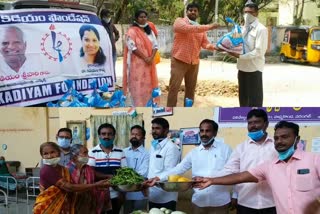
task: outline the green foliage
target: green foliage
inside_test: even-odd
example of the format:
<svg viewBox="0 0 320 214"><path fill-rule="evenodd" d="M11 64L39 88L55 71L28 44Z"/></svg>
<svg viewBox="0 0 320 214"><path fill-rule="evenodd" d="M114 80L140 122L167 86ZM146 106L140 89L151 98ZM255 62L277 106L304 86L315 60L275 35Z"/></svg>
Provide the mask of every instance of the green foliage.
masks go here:
<svg viewBox="0 0 320 214"><path fill-rule="evenodd" d="M114 20L115 23L121 23L125 24L132 23L134 12L139 9L144 9L148 12L149 20L154 22L156 24L172 24L177 17L182 17L184 13L184 7L183 0L118 0L114 1L114 5L112 9L115 15ZM202 24L206 24L214 22L215 12L215 7L216 1L218 1L218 7L219 21L224 22L225 18L229 17L233 18L236 22L240 23L242 20L242 12L245 4L248 0L196 0L196 1L200 6L199 22ZM261 10L273 0L257 0L255 1L258 5ZM95 0L96 5L102 5L103 0ZM320 1L320 0L312 0L315 1Z"/></svg>

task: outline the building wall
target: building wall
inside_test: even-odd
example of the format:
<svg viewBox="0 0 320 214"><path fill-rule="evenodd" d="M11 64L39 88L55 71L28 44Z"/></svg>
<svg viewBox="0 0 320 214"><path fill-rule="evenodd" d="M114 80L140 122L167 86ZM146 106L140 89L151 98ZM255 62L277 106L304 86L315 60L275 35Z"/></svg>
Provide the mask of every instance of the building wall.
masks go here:
<svg viewBox="0 0 320 214"><path fill-rule="evenodd" d="M4 155L7 160L17 160L21 162L20 172L24 172L24 167L35 167L41 158L39 152L39 148L40 144L49 140L54 141L58 129L66 126L66 121L71 120L87 120L87 127L90 127L89 119L91 115L110 115L115 111L128 110L126 109L105 109L83 108L61 108L57 109L51 108L2 108L0 112L1 121L0 122L0 132L1 140L0 144L7 144L8 148L5 152L0 146L0 155ZM206 118L213 119L214 108L175 108L172 116L164 117L170 122L170 129L177 129L189 127L197 127L202 120ZM233 148L238 144L246 139L247 131L245 125L243 127L233 128L220 128L218 135L220 137ZM310 151L312 138L319 137L319 124L312 126L301 126L301 138L307 141L307 150ZM145 128L147 132L146 143L146 148L150 148L150 143L152 139L151 130L152 110L149 108L137 108L137 113L143 113L143 117L145 122ZM193 148L193 145L183 146L183 156ZM273 127L269 127L268 131L271 136L273 135ZM87 144L90 149L93 146L90 138ZM191 174L187 173L188 177Z"/></svg>

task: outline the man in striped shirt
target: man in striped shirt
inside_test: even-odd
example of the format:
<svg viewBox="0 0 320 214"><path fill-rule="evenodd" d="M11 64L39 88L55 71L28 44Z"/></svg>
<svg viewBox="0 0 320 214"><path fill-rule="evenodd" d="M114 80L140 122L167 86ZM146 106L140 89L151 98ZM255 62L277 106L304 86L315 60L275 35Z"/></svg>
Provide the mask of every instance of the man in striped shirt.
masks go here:
<svg viewBox="0 0 320 214"><path fill-rule="evenodd" d="M112 124L105 123L99 126L98 130L98 134L100 143L89 151L89 160L88 165L93 166L95 170L101 174L110 175L115 175L116 170L127 165L124 152L120 149L114 147L114 142L116 131ZM110 194L112 205L112 211L108 211L108 214L118 214L121 208L122 203L121 196L118 192L110 188Z"/></svg>
<svg viewBox="0 0 320 214"><path fill-rule="evenodd" d="M188 98L194 100L194 97L197 80L200 59L199 58L201 48L213 51L216 47L208 41L206 33L208 31L217 28L219 24L200 25L196 21L199 15L199 5L195 3L191 3L187 5L186 18L177 18L174 23L173 27L174 35L171 63L171 76L169 84L169 90L167 102L167 107L175 107L177 103L177 95L183 79L184 79L185 83L185 98Z"/></svg>

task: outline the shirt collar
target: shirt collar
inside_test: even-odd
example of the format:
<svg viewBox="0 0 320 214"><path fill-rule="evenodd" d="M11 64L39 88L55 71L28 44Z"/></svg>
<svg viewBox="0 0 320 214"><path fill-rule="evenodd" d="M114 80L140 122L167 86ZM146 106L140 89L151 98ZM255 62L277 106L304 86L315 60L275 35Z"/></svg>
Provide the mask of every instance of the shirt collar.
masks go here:
<svg viewBox="0 0 320 214"><path fill-rule="evenodd" d="M297 148L294 153L291 157L288 162L292 159L301 160L303 155L303 151L302 151ZM280 158L276 158L274 162L276 164L282 162L284 162L278 159Z"/></svg>
<svg viewBox="0 0 320 214"><path fill-rule="evenodd" d="M210 150L212 148L217 148L218 141L215 140L211 145L209 149ZM200 143L199 147L198 147L200 151L202 150L206 150L206 148Z"/></svg>
<svg viewBox="0 0 320 214"><path fill-rule="evenodd" d="M274 143L274 141L273 137L272 137L268 135L267 136L267 137L263 143L261 144L263 144L266 143L264 144L269 143ZM248 141L250 145L250 143L259 144L253 140L252 140L250 137Z"/></svg>
<svg viewBox="0 0 320 214"><path fill-rule="evenodd" d="M135 150L138 151L142 151L143 147L143 145L141 145ZM133 150L131 145L129 148L129 150Z"/></svg>

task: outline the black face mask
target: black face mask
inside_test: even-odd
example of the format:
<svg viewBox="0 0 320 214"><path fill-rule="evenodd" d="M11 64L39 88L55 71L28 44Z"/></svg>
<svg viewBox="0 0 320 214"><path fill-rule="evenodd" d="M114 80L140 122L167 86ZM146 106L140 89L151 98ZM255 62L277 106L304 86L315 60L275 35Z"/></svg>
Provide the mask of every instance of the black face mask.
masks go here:
<svg viewBox="0 0 320 214"><path fill-rule="evenodd" d="M136 139L131 139L130 142L131 143L133 147L139 147L141 143L139 143L141 142Z"/></svg>

